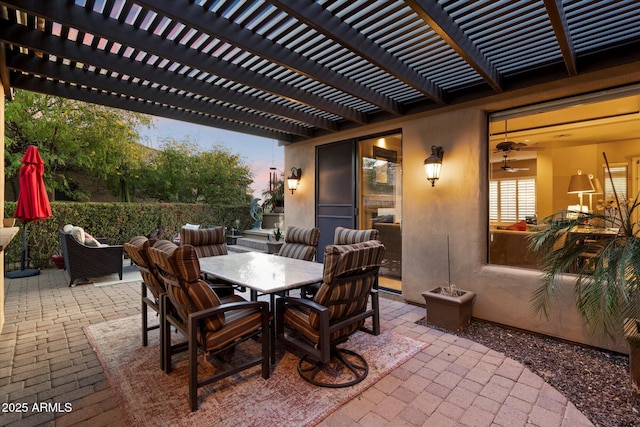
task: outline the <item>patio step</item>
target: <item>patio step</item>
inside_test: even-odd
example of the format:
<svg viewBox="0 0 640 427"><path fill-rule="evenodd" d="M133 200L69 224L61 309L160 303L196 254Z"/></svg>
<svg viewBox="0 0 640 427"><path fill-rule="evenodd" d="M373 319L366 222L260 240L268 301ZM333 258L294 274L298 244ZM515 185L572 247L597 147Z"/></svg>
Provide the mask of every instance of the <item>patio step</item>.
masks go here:
<svg viewBox="0 0 640 427"><path fill-rule="evenodd" d="M241 252L251 251L266 252L268 251L266 239L262 239L250 237L242 237L238 238L235 245L228 245L228 248L230 251Z"/></svg>

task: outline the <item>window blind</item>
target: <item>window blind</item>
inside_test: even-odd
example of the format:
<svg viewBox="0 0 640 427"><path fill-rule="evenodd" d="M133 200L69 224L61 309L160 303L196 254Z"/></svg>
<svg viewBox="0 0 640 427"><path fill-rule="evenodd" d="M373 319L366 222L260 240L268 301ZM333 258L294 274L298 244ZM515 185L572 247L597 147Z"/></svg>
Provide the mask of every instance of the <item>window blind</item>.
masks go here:
<svg viewBox="0 0 640 427"><path fill-rule="evenodd" d="M489 182L489 220L492 222L515 222L523 219L527 216L533 216L536 212L536 183L535 178L523 178L521 179L511 179L493 180Z"/></svg>

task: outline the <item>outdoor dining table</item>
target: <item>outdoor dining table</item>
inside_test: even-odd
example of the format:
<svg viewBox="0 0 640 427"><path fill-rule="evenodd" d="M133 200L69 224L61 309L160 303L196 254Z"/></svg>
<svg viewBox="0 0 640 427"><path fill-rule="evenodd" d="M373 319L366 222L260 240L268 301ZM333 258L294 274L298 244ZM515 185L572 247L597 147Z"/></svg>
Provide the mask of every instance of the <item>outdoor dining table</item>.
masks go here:
<svg viewBox="0 0 640 427"><path fill-rule="evenodd" d="M275 358L275 296L280 293L312 284L321 282L323 277L323 264L314 262L295 259L257 252L242 252L219 256L199 258L201 272L241 287L249 288L252 301L257 299L258 294L268 294L270 298L270 305L274 320L271 324L271 348L272 362Z"/></svg>
<svg viewBox="0 0 640 427"><path fill-rule="evenodd" d="M323 274L323 264L314 262L295 259L259 252L243 252L241 253L231 253L227 255L200 258L200 270L209 276L213 276L235 285L248 288L251 293L251 299L255 299L258 294L270 294L272 304L276 294L312 284L321 282Z"/></svg>

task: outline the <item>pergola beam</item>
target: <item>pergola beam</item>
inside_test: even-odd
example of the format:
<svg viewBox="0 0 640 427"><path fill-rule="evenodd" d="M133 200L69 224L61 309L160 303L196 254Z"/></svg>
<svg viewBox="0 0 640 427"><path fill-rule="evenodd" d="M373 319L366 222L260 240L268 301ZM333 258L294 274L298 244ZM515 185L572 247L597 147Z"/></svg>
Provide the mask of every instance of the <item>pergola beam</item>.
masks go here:
<svg viewBox="0 0 640 427"><path fill-rule="evenodd" d="M225 61L210 55L202 54L194 49L175 43L170 43L148 31L136 30L131 25L121 24L116 20L105 18L98 14L62 0L51 0L44 2L37 0L2 0L1 4L36 15L61 24L66 27L72 27L114 43L118 43L199 70L264 91L298 103L330 113L360 124L367 123L367 115L355 109L275 80L261 74Z"/></svg>
<svg viewBox="0 0 640 427"><path fill-rule="evenodd" d="M9 76L9 72L6 65L6 59L5 44L0 41L0 83L3 87L5 96L7 99L12 100L13 96L12 90L10 84Z"/></svg>
<svg viewBox="0 0 640 427"><path fill-rule="evenodd" d="M188 110L236 122L252 123L258 126L285 133L307 137L313 137L313 131L309 128L280 121L256 114L218 104L193 97L151 87L150 85L138 84L115 78L103 76L97 80L95 73L78 68L72 68L64 64L19 54L9 60L7 64L10 69L20 70L24 72L66 82L73 82L80 86L91 87L99 91L117 93L128 97L141 99L156 104L168 104L180 109Z"/></svg>
<svg viewBox="0 0 640 427"><path fill-rule="evenodd" d="M288 69L363 100L385 111L398 115L402 114L400 105L394 100L336 72L300 54L240 26L202 8L194 6L186 7L179 2L171 0L137 0L136 3L148 9L177 21L253 54L259 56Z"/></svg>
<svg viewBox="0 0 640 427"><path fill-rule="evenodd" d="M561 0L544 0L544 4L557 40L568 72L569 76L573 76L578 75L576 55L572 39L569 30L565 14L563 9Z"/></svg>
<svg viewBox="0 0 640 427"><path fill-rule="evenodd" d="M230 122L223 119L189 111L182 110L137 99L130 98L120 95L93 90L50 80L46 80L33 75L22 74L11 80L14 88L20 89L92 103L176 120L237 132L288 142L292 141L291 135L244 124Z"/></svg>
<svg viewBox="0 0 640 427"><path fill-rule="evenodd" d="M383 49L361 33L348 25L318 4L314 2L301 2L297 0L270 0L270 2L327 37L332 39L415 89L440 104L444 104L444 97L441 89L432 82Z"/></svg>
<svg viewBox="0 0 640 427"><path fill-rule="evenodd" d="M288 120L293 120L311 126L333 131L337 131L337 124L322 117L264 100L260 98L232 91L219 85L212 85L196 79L177 79L176 74L158 67L153 67L146 64L94 49L89 46L53 37L43 37L41 32L24 26L0 20L0 40L35 51L44 52L57 57L84 64L149 81L177 89L269 114Z"/></svg>
<svg viewBox="0 0 640 427"><path fill-rule="evenodd" d="M482 77L491 87L495 92L503 92L501 77L496 68L475 45L437 2L430 0L406 0L405 3L410 6L419 17L423 20L475 70L479 73Z"/></svg>

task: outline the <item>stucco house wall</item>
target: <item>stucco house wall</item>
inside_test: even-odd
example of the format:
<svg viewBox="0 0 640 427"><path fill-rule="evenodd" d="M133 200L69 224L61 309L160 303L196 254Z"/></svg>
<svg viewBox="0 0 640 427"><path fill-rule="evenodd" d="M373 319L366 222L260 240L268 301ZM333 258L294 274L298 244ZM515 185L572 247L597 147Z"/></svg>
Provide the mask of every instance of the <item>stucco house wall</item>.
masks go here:
<svg viewBox="0 0 640 427"><path fill-rule="evenodd" d="M285 168L298 167L304 171L299 188L293 195L289 192L285 195L287 208L286 225L315 226L315 146L400 129L403 140L403 247L402 297L411 303L424 304L423 291L447 282L447 235L451 244L450 258L452 282L460 288L474 291L477 295L474 310L474 317L582 343L624 352L628 350L623 339L614 340L590 335L581 322L574 305L571 280L566 282L555 303L549 319L533 316L529 297L540 284L540 271L487 264L488 205L487 173L488 154L487 117L488 113L595 91L640 81L640 70L632 64L601 72L594 72L524 90L516 90L479 101L449 107L430 113L423 113L380 125L373 124L357 131L344 131L339 134L285 146ZM431 145L442 146L445 151L441 177L434 187L425 179L423 162L429 155Z"/></svg>

